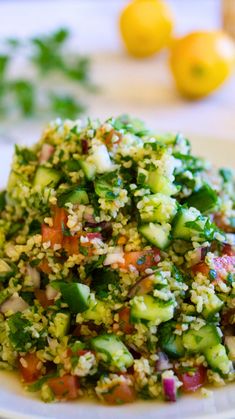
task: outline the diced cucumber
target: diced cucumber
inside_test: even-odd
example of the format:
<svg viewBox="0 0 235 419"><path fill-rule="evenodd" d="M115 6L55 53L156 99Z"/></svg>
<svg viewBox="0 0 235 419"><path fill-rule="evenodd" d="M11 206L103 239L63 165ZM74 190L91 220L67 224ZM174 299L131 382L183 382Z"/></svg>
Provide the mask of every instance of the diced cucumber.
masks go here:
<svg viewBox="0 0 235 419"><path fill-rule="evenodd" d="M44 188L48 186L53 187L57 185L61 178L61 173L55 169L42 166L39 166L37 170L34 177L33 186L39 186L42 188Z"/></svg>
<svg viewBox="0 0 235 419"><path fill-rule="evenodd" d="M139 231L143 236L145 239L158 248L163 250L169 246L170 242L170 232L171 228L170 224L166 224L148 223L150 224L145 224L139 227Z"/></svg>
<svg viewBox="0 0 235 419"><path fill-rule="evenodd" d="M169 178L161 174L157 168L156 170L152 171L149 172L148 181L147 179L147 184L153 193L155 193L159 192L163 194L171 196L177 193L177 187L171 182Z"/></svg>
<svg viewBox="0 0 235 419"><path fill-rule="evenodd" d="M218 298L216 294L209 294L208 297L208 301L204 306L202 313L205 318L209 318L211 317L219 311L222 307L224 303L222 302L220 298Z"/></svg>
<svg viewBox="0 0 235 419"><path fill-rule="evenodd" d="M137 174L137 184L140 185L145 185L147 181L148 175L148 171L140 167L138 167Z"/></svg>
<svg viewBox="0 0 235 419"><path fill-rule="evenodd" d="M87 285L79 283L62 283L60 287L61 292L64 299L72 313L80 313L88 309L89 305L90 289Z"/></svg>
<svg viewBox="0 0 235 419"><path fill-rule="evenodd" d="M218 197L215 191L208 184L204 184L199 190L193 193L185 200L189 207L194 207L198 209L198 210L202 212L206 212L214 209L216 206L218 202Z"/></svg>
<svg viewBox="0 0 235 419"><path fill-rule="evenodd" d="M74 187L60 194L57 198L57 202L59 207L64 207L67 203L76 204L83 204L85 205L89 203L89 198L87 192L83 189L79 187Z"/></svg>
<svg viewBox="0 0 235 419"><path fill-rule="evenodd" d="M227 375L232 369L232 361L230 361L226 352L224 345L220 344L220 343L216 345L211 347L207 347L204 352L204 354L208 363L211 368L217 371L223 375Z"/></svg>
<svg viewBox="0 0 235 419"><path fill-rule="evenodd" d="M185 351L182 340L182 336L174 334L174 322L168 322L161 325L158 331L159 341L160 348L168 355L173 358L179 358L183 356L184 356Z"/></svg>
<svg viewBox="0 0 235 419"><path fill-rule="evenodd" d="M59 312L58 314L57 312L54 318L54 336L57 338L61 338L65 336L68 332L70 324L70 314L68 313L63 313Z"/></svg>
<svg viewBox="0 0 235 419"><path fill-rule="evenodd" d="M192 207L188 209L188 208L181 207L178 211L173 221L172 228L172 234L173 238L178 239L182 239L187 241L191 241L192 237L197 237L198 242L199 241L207 239L209 240L213 239L214 227L210 220L206 217L201 215L201 214L197 209Z"/></svg>
<svg viewBox="0 0 235 419"><path fill-rule="evenodd" d="M93 164L83 160L80 160L79 162L82 169L84 173L87 180L93 180L95 178L96 170L96 166Z"/></svg>
<svg viewBox="0 0 235 419"><path fill-rule="evenodd" d="M143 198L138 204L141 220L144 222L156 222L161 223L170 222L176 214L177 210L177 202L175 199L161 193L158 193L153 195L149 195Z"/></svg>
<svg viewBox="0 0 235 419"><path fill-rule="evenodd" d="M215 325L211 324L207 324L199 329L200 330L195 330L191 329L183 333L183 344L186 349L190 352L196 353L199 352L203 352L206 348L214 346L221 342L221 338L219 333Z"/></svg>
<svg viewBox="0 0 235 419"><path fill-rule="evenodd" d="M145 295L140 297L134 297L131 303L131 307L130 318L131 322L136 323L143 321L151 322L154 325L158 325L163 322L165 322L173 318L174 312L174 304L173 300L165 301L153 297L149 295Z"/></svg>
<svg viewBox="0 0 235 419"><path fill-rule="evenodd" d="M105 319L111 317L111 311L108 303L107 302L96 299L95 304L92 303L92 304L87 310L83 312L83 319L86 321L92 321L96 324L103 324L105 323Z"/></svg>
<svg viewBox="0 0 235 419"><path fill-rule="evenodd" d="M91 339L90 343L92 348L99 356L105 364L107 363L116 369L121 370L128 368L133 364L133 357L124 344L116 335L112 334L103 334Z"/></svg>

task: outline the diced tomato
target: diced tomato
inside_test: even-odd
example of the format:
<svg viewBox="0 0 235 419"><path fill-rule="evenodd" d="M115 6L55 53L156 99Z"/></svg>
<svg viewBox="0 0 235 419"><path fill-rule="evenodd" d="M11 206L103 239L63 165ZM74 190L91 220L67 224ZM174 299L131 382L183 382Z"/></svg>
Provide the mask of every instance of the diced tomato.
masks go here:
<svg viewBox="0 0 235 419"><path fill-rule="evenodd" d="M96 238L101 239L102 239L102 234L98 232L93 232L89 233L85 233L82 235L84 235L89 239L87 240L91 241Z"/></svg>
<svg viewBox="0 0 235 419"><path fill-rule="evenodd" d="M227 233L233 233L235 232L235 228L227 223L225 218L223 214L219 213L216 213L213 218L214 223L222 230Z"/></svg>
<svg viewBox="0 0 235 419"><path fill-rule="evenodd" d="M222 250L223 255L231 256L235 256L235 247L230 245L231 244L224 244Z"/></svg>
<svg viewBox="0 0 235 419"><path fill-rule="evenodd" d="M50 274L52 271L51 267L50 267L47 259L45 258L43 258L43 259L38 266L39 270L44 273L46 274Z"/></svg>
<svg viewBox="0 0 235 419"><path fill-rule="evenodd" d="M221 280L225 281L226 280L229 273L234 274L235 272L235 256L226 256L226 255L221 257L217 257L213 259L213 269L215 270L216 274L215 283L216 281L217 280ZM192 270L194 274L200 272L204 275L208 276L209 274L210 269L208 265L204 262L202 262L192 267Z"/></svg>
<svg viewBox="0 0 235 419"><path fill-rule="evenodd" d="M57 244L62 245L63 239L63 226L66 226L67 220L67 214L65 209L63 208L54 207L53 210L53 227L51 227L45 224L42 224L41 235L42 233L42 242L46 242L50 241L51 245L52 249L56 243Z"/></svg>
<svg viewBox="0 0 235 419"><path fill-rule="evenodd" d="M129 307L125 307L120 311L119 312L119 326L120 330L124 332L125 334L129 334L133 333L134 329L134 325L130 323L130 309Z"/></svg>
<svg viewBox="0 0 235 419"><path fill-rule="evenodd" d="M74 254L78 254L79 252L79 240L78 236L64 236L63 241L63 249L67 252L69 256L72 256Z"/></svg>
<svg viewBox="0 0 235 419"><path fill-rule="evenodd" d="M35 296L43 308L47 308L52 305L53 305L54 301L55 300L50 300L47 298L46 291L44 290L39 289L35 289L34 293L35 295Z"/></svg>
<svg viewBox="0 0 235 419"><path fill-rule="evenodd" d="M122 134L119 132L112 129L111 131L106 134L105 134L104 138L105 144L109 147L110 147L114 144L119 144L122 138ZM115 139L114 141L112 140Z"/></svg>
<svg viewBox="0 0 235 419"><path fill-rule="evenodd" d="M65 209L64 208L54 207L53 210L53 226L54 228L62 231L64 225L65 226L66 226L68 217L67 218L67 213Z"/></svg>
<svg viewBox="0 0 235 419"><path fill-rule="evenodd" d="M59 399L64 399L69 400L76 399L78 396L79 383L77 377L68 374L61 377L57 377L48 379L47 383L58 400Z"/></svg>
<svg viewBox="0 0 235 419"><path fill-rule="evenodd" d="M192 373L191 371L179 374L177 374L179 379L183 384L182 389L186 392L191 392L196 391L196 390L204 385L207 379L207 371L205 367L201 366L193 368Z"/></svg>
<svg viewBox="0 0 235 419"><path fill-rule="evenodd" d="M109 389L108 392L102 395L105 401L109 404L120 404L129 403L133 402L136 398L136 394L134 388L124 381L125 382L121 382L118 384L113 386L113 388Z"/></svg>
<svg viewBox="0 0 235 419"><path fill-rule="evenodd" d="M201 273L206 276L210 275L209 274L209 270L210 270L208 265L204 262L201 262L193 266L192 267L191 269L194 274Z"/></svg>
<svg viewBox="0 0 235 419"><path fill-rule="evenodd" d="M35 381L39 378L41 374L42 364L40 360L38 358L35 353L29 353L24 356L20 357L19 358L19 369L22 376L25 382L29 383Z"/></svg>
<svg viewBox="0 0 235 419"><path fill-rule="evenodd" d="M42 243L50 241L51 245L51 247L54 247L55 244L59 244L62 245L63 237L62 231L54 228L55 227L49 227L48 225L44 224L42 224L41 234L42 234Z"/></svg>
<svg viewBox="0 0 235 419"><path fill-rule="evenodd" d="M156 265L159 263L160 259L160 253L158 249L150 249L152 250L147 250L132 252L127 252L124 254L124 258L125 262L124 263L120 263L119 266L124 269L129 269L130 265L134 266L137 270L141 272L146 270L146 269Z"/></svg>
<svg viewBox="0 0 235 419"><path fill-rule="evenodd" d="M227 276L229 273L234 274L235 272L235 256L221 256L223 257L218 257L214 259L214 262L215 270L217 274L217 278L222 280L226 280Z"/></svg>

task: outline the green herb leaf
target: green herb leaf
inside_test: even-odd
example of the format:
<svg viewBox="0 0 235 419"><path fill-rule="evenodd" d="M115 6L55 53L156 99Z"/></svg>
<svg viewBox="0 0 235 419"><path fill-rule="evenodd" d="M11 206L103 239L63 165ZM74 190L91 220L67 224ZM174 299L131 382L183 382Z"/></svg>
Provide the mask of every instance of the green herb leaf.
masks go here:
<svg viewBox="0 0 235 419"><path fill-rule="evenodd" d="M28 164L32 161L35 161L37 158L36 154L31 150L28 148L21 147L17 145L15 145L15 153L18 158L18 160L19 164L23 165L27 165Z"/></svg>
<svg viewBox="0 0 235 419"><path fill-rule="evenodd" d="M7 322L10 330L9 333L9 338L14 348L18 351L22 351L22 352L26 351L26 347L28 350L32 345L33 344L32 339L31 332L30 334L29 328L31 325L30 321L23 317L22 313L18 312L14 314L7 320Z"/></svg>
<svg viewBox="0 0 235 419"><path fill-rule="evenodd" d="M0 194L0 212L4 210L6 205L6 191L4 190L5 191L1 191Z"/></svg>
<svg viewBox="0 0 235 419"><path fill-rule="evenodd" d="M6 73L7 67L9 63L10 59L10 56L6 55L0 55L0 81L2 81Z"/></svg>
<svg viewBox="0 0 235 419"><path fill-rule="evenodd" d="M11 84L11 89L16 98L19 107L23 115L28 116L32 114L34 110L35 106L35 88L33 84L29 81L27 80L21 79L19 80L14 80Z"/></svg>
<svg viewBox="0 0 235 419"><path fill-rule="evenodd" d="M86 110L84 106L80 101L76 100L73 96L65 94L51 94L49 97L51 107L53 112L58 116L62 118L66 118L75 119L82 113Z"/></svg>
<svg viewBox="0 0 235 419"><path fill-rule="evenodd" d="M40 234L41 232L41 223L39 221L35 219L34 221L33 219L29 226L29 234L31 235Z"/></svg>

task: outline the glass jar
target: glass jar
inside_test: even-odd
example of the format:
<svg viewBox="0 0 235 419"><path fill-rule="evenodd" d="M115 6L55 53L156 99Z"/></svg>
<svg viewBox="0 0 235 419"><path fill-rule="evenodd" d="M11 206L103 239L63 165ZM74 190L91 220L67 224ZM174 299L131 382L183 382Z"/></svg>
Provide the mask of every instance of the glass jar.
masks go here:
<svg viewBox="0 0 235 419"><path fill-rule="evenodd" d="M235 39L235 0L222 0L222 15L223 27L225 31L229 34Z"/></svg>

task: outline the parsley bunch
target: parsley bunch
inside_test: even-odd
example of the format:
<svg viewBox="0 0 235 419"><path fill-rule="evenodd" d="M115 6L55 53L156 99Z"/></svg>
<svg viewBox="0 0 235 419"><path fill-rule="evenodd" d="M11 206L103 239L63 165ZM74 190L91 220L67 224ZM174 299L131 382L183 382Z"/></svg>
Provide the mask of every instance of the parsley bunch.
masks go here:
<svg viewBox="0 0 235 419"><path fill-rule="evenodd" d="M72 119L84 112L85 106L83 102L80 98L83 90L91 90L93 87L90 81L90 58L67 52L67 44L71 34L67 28L61 28L50 34L44 35L25 40L13 39L7 39L3 40L0 46L0 80L0 115L5 117L15 111L26 117L42 114L44 113L58 116L64 118L68 117ZM27 67L30 71L27 77L20 74L20 68L16 73L15 69L18 65L17 60L22 57L26 60ZM14 76L11 75L13 69L13 74L18 74Z"/></svg>

